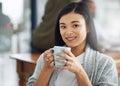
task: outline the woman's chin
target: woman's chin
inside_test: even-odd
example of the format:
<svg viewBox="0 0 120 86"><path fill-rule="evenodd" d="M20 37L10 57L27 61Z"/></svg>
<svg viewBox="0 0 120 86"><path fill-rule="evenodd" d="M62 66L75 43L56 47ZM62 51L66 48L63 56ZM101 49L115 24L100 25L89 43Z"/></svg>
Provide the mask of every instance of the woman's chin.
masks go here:
<svg viewBox="0 0 120 86"><path fill-rule="evenodd" d="M75 47L75 44L65 44L69 47Z"/></svg>

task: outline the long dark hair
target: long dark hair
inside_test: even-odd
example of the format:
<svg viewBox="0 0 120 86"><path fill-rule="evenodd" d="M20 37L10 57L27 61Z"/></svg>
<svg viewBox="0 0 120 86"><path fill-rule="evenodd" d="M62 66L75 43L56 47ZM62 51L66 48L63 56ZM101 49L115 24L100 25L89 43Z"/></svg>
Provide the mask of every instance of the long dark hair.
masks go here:
<svg viewBox="0 0 120 86"><path fill-rule="evenodd" d="M60 46L66 45L65 44L65 43L62 39L61 34L60 36L59 22L60 18L66 14L70 13L71 12L79 13L80 14L84 16L86 23L86 24L88 31L86 40L87 44L89 44L92 49L97 50L98 50L97 45L97 39L95 29L92 18L90 14L89 9L85 3L83 2L73 2L71 3L70 3L67 5L62 9L61 10L58 15L56 24L55 33L55 45Z"/></svg>

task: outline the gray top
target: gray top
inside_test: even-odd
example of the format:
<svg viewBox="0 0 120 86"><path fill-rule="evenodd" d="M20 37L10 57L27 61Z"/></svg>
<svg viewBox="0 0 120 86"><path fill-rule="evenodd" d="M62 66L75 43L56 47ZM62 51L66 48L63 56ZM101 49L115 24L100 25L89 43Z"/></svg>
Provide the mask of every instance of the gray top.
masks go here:
<svg viewBox="0 0 120 86"><path fill-rule="evenodd" d="M89 47L87 47L85 51L82 55L79 55L76 59L81 63L87 74L93 86L118 86L118 76L115 63L114 62L112 58L108 56L102 54L98 52L93 50ZM77 80L75 74L67 70L55 69L54 70L54 71L50 80L49 86L78 86ZM38 77L40 73L40 69L41 70L44 63L43 60L43 53L40 57L40 59L38 60L34 74L30 77L27 83L27 86L32 86L35 81Z"/></svg>

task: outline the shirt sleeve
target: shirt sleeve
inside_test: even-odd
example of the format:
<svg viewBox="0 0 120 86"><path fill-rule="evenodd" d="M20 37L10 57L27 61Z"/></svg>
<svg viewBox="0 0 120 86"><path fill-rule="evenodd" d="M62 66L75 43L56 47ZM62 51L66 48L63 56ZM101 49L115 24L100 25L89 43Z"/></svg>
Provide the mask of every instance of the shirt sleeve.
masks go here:
<svg viewBox="0 0 120 86"><path fill-rule="evenodd" d="M26 86L33 86L34 83L37 79L40 73L44 63L43 57L43 53L42 56L41 54L38 60L36 65L35 70L32 76L29 78L28 79Z"/></svg>

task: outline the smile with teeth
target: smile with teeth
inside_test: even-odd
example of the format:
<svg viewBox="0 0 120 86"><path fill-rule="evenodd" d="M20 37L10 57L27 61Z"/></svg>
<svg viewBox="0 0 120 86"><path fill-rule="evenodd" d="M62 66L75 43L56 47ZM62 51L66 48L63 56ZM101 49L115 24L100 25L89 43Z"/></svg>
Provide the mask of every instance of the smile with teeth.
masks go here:
<svg viewBox="0 0 120 86"><path fill-rule="evenodd" d="M72 41L76 39L76 35L75 37L66 37L66 40L71 41Z"/></svg>

